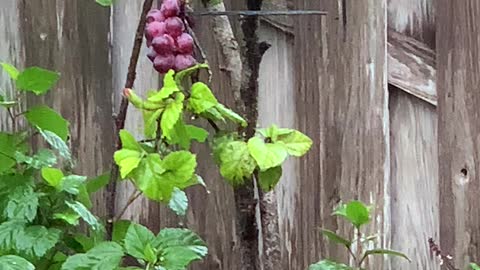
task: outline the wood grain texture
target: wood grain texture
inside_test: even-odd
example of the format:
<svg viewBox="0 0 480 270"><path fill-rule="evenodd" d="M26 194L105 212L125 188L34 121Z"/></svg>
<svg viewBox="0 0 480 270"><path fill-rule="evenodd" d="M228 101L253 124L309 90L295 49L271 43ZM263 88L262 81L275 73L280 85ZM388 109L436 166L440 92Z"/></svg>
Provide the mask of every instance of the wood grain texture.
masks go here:
<svg viewBox="0 0 480 270"><path fill-rule="evenodd" d="M111 144L113 133L111 86L111 65L109 61L109 9L102 8L93 1L74 0L70 1L55 0L35 1L18 1L21 21L21 30L25 53L25 66L38 66L57 71L61 73L61 79L45 98L28 97L29 106L41 102L51 105L73 124L70 126L72 153L76 160L75 173L91 176L100 175L108 169L113 152ZM104 201L101 193L96 195L95 202L97 207L96 212L100 217L104 215Z"/></svg>
<svg viewBox="0 0 480 270"><path fill-rule="evenodd" d="M390 87L391 169L391 191L390 195L391 205L391 248L406 253L412 260L412 264L402 259L392 258L388 269L427 269L432 270L439 269L439 262L436 257L430 256L427 238L439 239L439 213L438 180L437 127L436 123L437 119L436 108L394 87Z"/></svg>
<svg viewBox="0 0 480 270"><path fill-rule="evenodd" d="M438 121L439 137L439 166L440 188L440 220L441 246L444 251L453 255L457 268L464 269L469 261L480 262L480 208L478 204L480 189L479 155L480 147L480 97L479 92L480 78L479 74L480 66L480 1L455 1L439 0L437 7L437 17L442 18L437 25L437 45L438 61L437 59L439 117Z"/></svg>
<svg viewBox="0 0 480 270"><path fill-rule="evenodd" d="M295 200L297 207L295 215L296 220L292 234L293 257L288 269L304 269L311 263L327 257L331 257L346 260L346 254L343 249L322 239L317 228L324 227L343 234L350 233L343 222L339 222L329 214L340 200L346 201L357 198L375 206L372 225L368 231L383 236L384 224L390 224L389 213L384 213L384 202L390 198L383 198L385 181L389 179L389 140L388 101L386 65L387 57L386 48L386 1L376 1L296 1L296 9L322 9L328 12L329 16L325 18L298 18L295 24L295 76L297 119L300 130L306 132L315 143L311 152L301 161L298 193ZM377 269L383 269L382 260L378 260Z"/></svg>
<svg viewBox="0 0 480 270"><path fill-rule="evenodd" d="M436 76L435 55L434 51L421 42L409 37L405 34L400 33L393 30L388 30L388 82L393 85L419 98L424 100L433 105L437 105L436 82Z"/></svg>

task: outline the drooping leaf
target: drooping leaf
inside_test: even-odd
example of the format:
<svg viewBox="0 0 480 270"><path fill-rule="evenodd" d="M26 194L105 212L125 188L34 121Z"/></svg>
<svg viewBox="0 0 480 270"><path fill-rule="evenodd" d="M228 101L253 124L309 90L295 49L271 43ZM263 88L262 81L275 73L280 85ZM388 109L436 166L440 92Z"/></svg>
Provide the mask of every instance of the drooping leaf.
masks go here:
<svg viewBox="0 0 480 270"><path fill-rule="evenodd" d="M277 166L266 170L267 171L260 171L258 175L259 179L259 185L263 191L267 192L273 190L273 189L278 183L282 175L282 168L281 166Z"/></svg>
<svg viewBox="0 0 480 270"><path fill-rule="evenodd" d="M43 226L31 226L26 228L22 234L20 234L17 240L17 248L29 256L40 258L42 257L50 250L56 245L59 240L62 232L58 229L52 228L47 228Z"/></svg>
<svg viewBox="0 0 480 270"><path fill-rule="evenodd" d="M352 244L351 241L348 240L332 231L326 229L322 229L321 233L331 241L336 243L341 244L348 248L350 248L351 244Z"/></svg>
<svg viewBox="0 0 480 270"><path fill-rule="evenodd" d="M145 227L139 224L132 223L128 229L126 234L124 244L125 242L125 248L128 254L138 259L147 260L145 252L147 245L152 243L155 239L155 235L151 231Z"/></svg>
<svg viewBox="0 0 480 270"><path fill-rule="evenodd" d="M25 222L20 220L9 220L11 221L7 221L0 224L0 250L5 251L16 250L17 240L19 236L23 233Z"/></svg>
<svg viewBox="0 0 480 270"><path fill-rule="evenodd" d="M370 220L370 214L368 209L362 202L358 201L352 201L347 204L346 209L346 217L354 226L358 228L362 225L368 223Z"/></svg>
<svg viewBox="0 0 480 270"><path fill-rule="evenodd" d="M171 133L176 123L180 118L182 114L183 107L184 95L181 93L177 93L174 101L170 102L166 107L162 115L161 119L161 123L160 123L163 135L164 136L168 139L171 139Z"/></svg>
<svg viewBox="0 0 480 270"><path fill-rule="evenodd" d="M37 128L42 136L45 140L53 149L57 150L60 155L68 161L72 162L72 159L70 151L65 141L56 134L48 130L42 130L41 128Z"/></svg>
<svg viewBox="0 0 480 270"><path fill-rule="evenodd" d="M90 194L94 193L98 191L104 187L108 185L110 178L110 173L108 172L106 173L105 173L92 179L87 180L86 186L87 188L87 192Z"/></svg>
<svg viewBox="0 0 480 270"><path fill-rule="evenodd" d="M219 104L215 106L215 109L219 112L222 117L226 118L233 122L238 124L243 127L246 127L248 123L247 122L245 119L235 112L233 110L229 109L222 104Z"/></svg>
<svg viewBox="0 0 480 270"><path fill-rule="evenodd" d="M103 226L100 224L98 220L84 205L77 201L71 202L66 201L65 203L88 224L95 230L98 231L103 230Z"/></svg>
<svg viewBox="0 0 480 270"><path fill-rule="evenodd" d="M96 4L97 3L102 6L107 7L111 6L113 4L113 0L96 0Z"/></svg>
<svg viewBox="0 0 480 270"><path fill-rule="evenodd" d="M169 206L176 214L181 216L185 216L188 208L188 199L185 192L175 187L172 193L172 196L169 202Z"/></svg>
<svg viewBox="0 0 480 270"><path fill-rule="evenodd" d="M62 266L61 270L116 270L118 267L124 254L121 246L114 242L102 242L87 252L87 253L70 256Z"/></svg>
<svg viewBox="0 0 480 270"><path fill-rule="evenodd" d="M17 68L10 64L3 62L1 62L0 65L3 69L3 70L9 74L10 78L14 79L12 80L17 80L18 77L20 73Z"/></svg>
<svg viewBox="0 0 480 270"><path fill-rule="evenodd" d="M25 259L21 257L14 255L3 255L5 256L0 256L0 269L5 270L35 270L35 269L34 265Z"/></svg>
<svg viewBox="0 0 480 270"><path fill-rule="evenodd" d="M121 220L114 222L113 226L112 237L112 241L116 242L122 245L124 244L124 241L128 230L132 223L130 220Z"/></svg>
<svg viewBox="0 0 480 270"><path fill-rule="evenodd" d="M42 168L41 173L42 177L50 186L55 187L59 192L62 188L62 180L64 177L64 175L62 171L58 169L54 168L50 168L46 167L48 168Z"/></svg>
<svg viewBox="0 0 480 270"><path fill-rule="evenodd" d="M284 143L288 153L293 156L299 157L305 155L310 149L313 143L309 137L302 133L293 129L292 132L285 134L278 134L275 142L280 142Z"/></svg>
<svg viewBox="0 0 480 270"><path fill-rule="evenodd" d="M171 70L165 74L163 82L163 86L161 90L151 95L147 100L153 102L157 103L165 101L168 98L173 94L180 91L173 77L174 76L174 72L175 71Z"/></svg>
<svg viewBox="0 0 480 270"><path fill-rule="evenodd" d="M240 141L232 141L218 146L220 166L220 171L221 175L233 185L235 186L243 184L246 178L250 177L255 169L256 165L255 161L250 154L248 150L247 143Z"/></svg>
<svg viewBox="0 0 480 270"><path fill-rule="evenodd" d="M180 145L183 149L187 150L190 149L192 139L202 143L207 139L208 135L208 131L202 128L197 127L192 125L186 125L181 118L180 118L175 125L171 133L171 140L168 141L170 145L176 144Z"/></svg>
<svg viewBox="0 0 480 270"><path fill-rule="evenodd" d="M387 255L401 257L411 262L411 260L404 254L400 252L391 250L383 249L374 249L370 250L367 250L364 254L364 258L363 256L362 261L368 256L373 255Z"/></svg>
<svg viewBox="0 0 480 270"><path fill-rule="evenodd" d="M158 123L158 119L162 116L163 110L164 109L158 109L160 110L152 111L143 111L144 123L144 133L145 137L149 139L153 139L157 137Z"/></svg>
<svg viewBox="0 0 480 270"><path fill-rule="evenodd" d="M175 80L177 84L177 85L181 86L185 79L187 78L197 71L204 69L208 70L209 68L210 67L206 64L202 63L203 64L198 64L189 68L182 70L175 74Z"/></svg>
<svg viewBox="0 0 480 270"><path fill-rule="evenodd" d="M217 105L218 101L217 100L207 85L201 82L197 82L192 85L190 98L189 99L189 108L196 114L200 114Z"/></svg>
<svg viewBox="0 0 480 270"><path fill-rule="evenodd" d="M261 139L257 137L254 137L248 140L248 149L250 154L254 158L258 165L261 171L264 171L271 168L279 166L284 162L288 155L284 145L276 143L266 143Z"/></svg>
<svg viewBox="0 0 480 270"><path fill-rule="evenodd" d="M7 205L4 211L5 211L4 216L10 219L15 219L29 221L33 221L37 214L37 209L39 205L39 194L35 193L33 189L30 185L19 185L12 192L8 194L7 199Z"/></svg>
<svg viewBox="0 0 480 270"><path fill-rule="evenodd" d="M166 270L184 269L193 261L202 259L208 252L205 242L200 237L190 230L184 229L174 229L168 228L160 231L155 241L154 247L161 251L160 263Z"/></svg>
<svg viewBox="0 0 480 270"><path fill-rule="evenodd" d="M31 157L17 151L15 154L16 161L19 163L23 163L27 164L29 168L40 169L44 167L50 167L56 164L57 163L57 159L55 155L51 150L47 149L40 149L35 155Z"/></svg>
<svg viewBox="0 0 480 270"><path fill-rule="evenodd" d="M309 270L352 270L354 269L350 267L340 263L335 262L328 260L323 260L319 262L310 266L308 269Z"/></svg>
<svg viewBox="0 0 480 270"><path fill-rule="evenodd" d="M44 94L49 90L56 84L60 77L58 73L37 67L31 67L26 69L17 76L16 85L18 89L27 91L35 93L36 95L40 95Z"/></svg>

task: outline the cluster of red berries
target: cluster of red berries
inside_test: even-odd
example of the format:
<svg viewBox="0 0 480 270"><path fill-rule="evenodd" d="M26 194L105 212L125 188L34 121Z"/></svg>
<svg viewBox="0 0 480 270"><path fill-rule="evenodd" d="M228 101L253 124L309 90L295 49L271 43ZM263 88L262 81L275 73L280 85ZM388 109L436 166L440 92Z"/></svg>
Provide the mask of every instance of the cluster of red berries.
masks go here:
<svg viewBox="0 0 480 270"><path fill-rule="evenodd" d="M163 0L160 10L156 9L152 9L148 14L146 19L147 23L145 31L145 35L149 49L147 56L153 63L155 69L162 74L166 73L171 69L178 71L188 68L196 64L196 60L193 56L194 46L194 42L192 36L185 32L185 24L179 16L181 7L179 0Z"/></svg>

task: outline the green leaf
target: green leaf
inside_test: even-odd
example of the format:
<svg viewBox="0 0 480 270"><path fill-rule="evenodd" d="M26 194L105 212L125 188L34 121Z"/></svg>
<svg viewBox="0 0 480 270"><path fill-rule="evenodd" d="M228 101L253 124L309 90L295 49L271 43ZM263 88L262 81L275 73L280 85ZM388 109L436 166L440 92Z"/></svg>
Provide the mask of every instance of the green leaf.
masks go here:
<svg viewBox="0 0 480 270"><path fill-rule="evenodd" d="M279 182L282 175L282 168L281 166L277 166L266 170L267 171L263 171L259 172L259 185L263 191L267 192L273 190L274 188L278 183Z"/></svg>
<svg viewBox="0 0 480 270"><path fill-rule="evenodd" d="M175 187L172 193L172 196L169 202L169 206L176 214L181 216L185 216L188 208L188 199L185 192Z"/></svg>
<svg viewBox="0 0 480 270"><path fill-rule="evenodd" d="M222 116L228 119L233 122L238 124L243 127L246 127L248 124L246 120L238 114L230 109L226 108L224 105L220 104L218 104L215 108Z"/></svg>
<svg viewBox="0 0 480 270"><path fill-rule="evenodd" d="M3 70L9 74L10 78L14 79L12 80L17 80L18 77L20 73L17 68L12 65L9 64L4 62L1 62L0 65L3 69Z"/></svg>
<svg viewBox="0 0 480 270"><path fill-rule="evenodd" d="M112 241L116 242L123 245L128 230L132 223L130 220L121 220L114 222L113 226L112 237Z"/></svg>
<svg viewBox="0 0 480 270"><path fill-rule="evenodd" d="M157 137L158 123L158 119L162 116L163 110L164 109L160 109L152 112L144 110L143 112L144 122L144 134L146 138L152 139Z"/></svg>
<svg viewBox="0 0 480 270"><path fill-rule="evenodd" d="M57 159L55 155L51 150L47 149L40 149L37 154L36 154L32 157L27 156L22 153L17 151L15 154L16 161L19 163L23 163L27 164L29 168L40 169L44 167L50 167L56 164L57 163Z"/></svg>
<svg viewBox="0 0 480 270"><path fill-rule="evenodd" d="M210 67L206 64L201 63L203 64L198 64L189 68L182 70L175 74L175 78L177 85L182 85L183 81L188 77L189 77L194 73L199 70L204 69L208 70L209 68Z"/></svg>
<svg viewBox="0 0 480 270"><path fill-rule="evenodd" d="M21 257L13 255L7 255L3 256L0 256L0 269L5 270L35 270L35 269L34 265L25 259Z"/></svg>
<svg viewBox="0 0 480 270"><path fill-rule="evenodd" d="M332 214L332 215L336 215L344 217L347 217L346 208L347 210L347 205L343 203L342 203L338 205Z"/></svg>
<svg viewBox="0 0 480 270"><path fill-rule="evenodd" d="M141 152L142 151L142 147L141 146L137 141L134 136L124 129L122 129L119 133L120 139L122 144L122 148L125 149L133 150Z"/></svg>
<svg viewBox="0 0 480 270"><path fill-rule="evenodd" d="M206 256L208 252L205 242L197 235L192 231L185 229L174 229L168 228L160 231L155 241L154 247L161 251L161 256L159 260L161 266L168 270L185 269L192 261L199 260Z"/></svg>
<svg viewBox="0 0 480 270"><path fill-rule="evenodd" d="M362 225L367 224L370 220L370 214L367 207L361 202L357 201L352 201L347 204L346 209L346 217L354 226L358 228Z"/></svg>
<svg viewBox="0 0 480 270"><path fill-rule="evenodd" d="M121 179L125 179L135 168L137 168L143 156L144 152L141 146L129 132L125 130L120 130L120 137L122 144L122 149L115 152L114 157L115 162L120 168Z"/></svg>
<svg viewBox="0 0 480 270"><path fill-rule="evenodd" d="M191 125L185 125L182 119L180 118L175 125L172 131L171 136L172 139L168 141L170 145L177 144L181 146L182 148L187 150L190 149L192 139L202 143L206 140L209 134L205 129L201 128Z"/></svg>
<svg viewBox="0 0 480 270"><path fill-rule="evenodd" d="M264 171L270 168L280 166L284 162L288 155L283 144L266 143L261 139L257 137L254 137L248 140L248 149L250 153L257 163L261 171Z"/></svg>
<svg viewBox="0 0 480 270"><path fill-rule="evenodd" d="M26 228L22 234L20 234L17 240L17 248L29 256L40 258L47 254L47 252L53 248L57 243L60 240L61 232L59 229L52 228L48 228L41 226L32 226Z"/></svg>
<svg viewBox="0 0 480 270"><path fill-rule="evenodd" d="M477 264L473 263L469 263L471 264L469 265L472 270L480 270L480 268Z"/></svg>
<svg viewBox="0 0 480 270"><path fill-rule="evenodd" d="M167 105L162 115L161 119L161 123L160 123L163 135L168 139L172 139L171 133L177 121L179 120L182 113L183 107L184 95L181 93L177 93L175 100Z"/></svg>
<svg viewBox="0 0 480 270"><path fill-rule="evenodd" d="M313 142L309 137L298 131L292 129L292 132L287 134L278 134L275 142L283 142L285 146L288 153L293 156L299 157L305 155L309 151L311 147Z"/></svg>
<svg viewBox="0 0 480 270"><path fill-rule="evenodd" d="M83 176L73 175L68 175L70 176L63 177L62 181L61 179L62 186L61 190L64 191L73 195L78 195L80 187L83 185L87 178L88 177Z"/></svg>
<svg viewBox="0 0 480 270"><path fill-rule="evenodd" d="M90 194L94 193L98 191L104 187L108 185L110 178L110 173L108 172L89 180L88 179L86 184L87 190L87 192Z"/></svg>
<svg viewBox="0 0 480 270"><path fill-rule="evenodd" d="M9 170L16 164L15 157L16 148L15 145L15 138L14 136L7 133L0 132L0 174L1 174Z"/></svg>
<svg viewBox="0 0 480 270"><path fill-rule="evenodd" d="M107 7L111 6L113 4L113 0L96 0L96 4L97 3L102 6Z"/></svg>
<svg viewBox="0 0 480 270"><path fill-rule="evenodd" d="M326 229L322 229L321 233L331 241L336 243L341 244L348 248L350 248L351 244L352 244L351 241L348 240L339 235L332 231Z"/></svg>
<svg viewBox="0 0 480 270"><path fill-rule="evenodd" d="M71 202L66 201L65 203L88 224L95 230L98 231L103 230L103 226L102 226L94 215L81 203L77 201Z"/></svg>
<svg viewBox="0 0 480 270"><path fill-rule="evenodd" d="M151 102L158 103L165 101L168 98L174 93L179 92L180 90L177 85L173 77L175 71L171 70L169 72L165 74L163 82L163 86L161 90L151 95L147 100Z"/></svg>
<svg viewBox="0 0 480 270"><path fill-rule="evenodd" d="M128 254L138 259L147 260L147 258L144 252L148 244L152 244L155 239L154 234L148 229L140 224L136 224L132 223L128 229L126 234L124 244L125 242L125 248Z"/></svg>
<svg viewBox="0 0 480 270"><path fill-rule="evenodd" d="M189 99L189 107L195 114L199 114L204 112L217 105L218 101L217 100L207 85L201 82L197 82L192 85L190 98Z"/></svg>
<svg viewBox="0 0 480 270"><path fill-rule="evenodd" d="M56 134L52 132L47 130L43 130L40 128L38 128L40 133L47 143L53 148L58 151L59 154L68 161L71 162L72 160L71 154L69 149L64 140L61 138Z"/></svg>
<svg viewBox="0 0 480 270"><path fill-rule="evenodd" d="M4 215L10 219L16 219L30 221L30 222L34 220L37 214L37 209L39 205L39 194L35 193L32 187L28 185L20 185L15 188L13 192L8 194L7 199L8 203L4 211L5 211Z"/></svg>
<svg viewBox="0 0 480 270"><path fill-rule="evenodd" d="M64 175L62 171L58 169L54 168L42 168L41 173L41 174L43 178L50 186L54 187L58 190L60 191L62 187L62 180L64 177Z"/></svg>
<svg viewBox="0 0 480 270"><path fill-rule="evenodd" d="M270 138L273 142L277 142L278 136L281 135L287 135L293 133L294 131L293 129L277 128L279 127L274 124L273 123L270 127L261 129L258 129L257 132L264 136L266 138Z"/></svg>
<svg viewBox="0 0 480 270"><path fill-rule="evenodd" d="M37 126L43 130L47 130L52 132L59 136L63 141L66 141L68 134L68 129L69 123L61 116L56 112L50 108L46 106L37 106L30 109L25 113L25 117L32 126Z"/></svg>
<svg viewBox="0 0 480 270"><path fill-rule="evenodd" d="M121 246L114 242L102 242L87 252L87 253L70 256L62 266L61 270L117 270L120 263L124 254Z"/></svg>
<svg viewBox="0 0 480 270"><path fill-rule="evenodd" d="M18 89L27 91L35 93L36 95L40 95L44 94L49 90L56 84L60 77L58 73L37 67L31 67L26 69L18 75L16 85Z"/></svg>
<svg viewBox="0 0 480 270"><path fill-rule="evenodd" d="M25 221L17 220L9 220L11 221L7 221L0 224L0 250L5 251L16 250L16 245L17 240L19 237L23 232L25 223L23 222Z"/></svg>
<svg viewBox="0 0 480 270"><path fill-rule="evenodd" d="M323 260L319 262L310 266L308 269L309 270L352 270L354 269L350 267L340 263L335 262L328 260Z"/></svg>
<svg viewBox="0 0 480 270"><path fill-rule="evenodd" d="M79 220L80 216L75 212L74 212L70 209L66 211L61 213L55 213L53 217L54 217L54 219L62 220L71 225L76 226L79 224Z"/></svg>
<svg viewBox="0 0 480 270"><path fill-rule="evenodd" d="M373 249L371 250L367 250L364 254L362 261L368 256L371 255L389 255L394 256L401 257L411 262L411 260L404 254L403 253L391 250L383 249Z"/></svg>
<svg viewBox="0 0 480 270"><path fill-rule="evenodd" d="M230 182L234 186L243 184L245 179L251 176L256 167L255 161L250 154L248 150L247 143L240 141L233 141L227 143L220 147L219 153L220 167L220 172L223 177Z"/></svg>

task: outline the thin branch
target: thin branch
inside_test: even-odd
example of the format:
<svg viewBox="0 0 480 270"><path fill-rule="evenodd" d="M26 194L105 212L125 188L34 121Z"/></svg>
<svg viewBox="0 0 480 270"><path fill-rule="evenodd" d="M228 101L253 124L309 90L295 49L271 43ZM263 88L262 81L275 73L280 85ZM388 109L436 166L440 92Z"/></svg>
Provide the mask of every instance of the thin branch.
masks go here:
<svg viewBox="0 0 480 270"><path fill-rule="evenodd" d="M113 220L116 221L120 220L130 206L138 198L142 195L142 192L141 192L136 189L135 188L127 201L126 205L124 206L120 212Z"/></svg>
<svg viewBox="0 0 480 270"><path fill-rule="evenodd" d="M15 133L16 131L16 118L11 109L12 108L7 108L8 113L12 122L12 128Z"/></svg>
<svg viewBox="0 0 480 270"><path fill-rule="evenodd" d="M146 24L146 17L153 4L153 0L144 0L143 6L136 32L127 75L125 86L125 88L132 88L134 84L136 76L136 70L140 52L143 41L143 35ZM106 198L107 220L112 220L115 215L116 182L119 175L119 168L113 160L112 163L112 167L110 177L110 181L106 191ZM127 98L122 96L122 100L120 106L119 111L115 118L115 149L121 149L121 142L119 136L119 132L125 127L125 121L129 103ZM108 222L106 227L107 231L107 238L111 240L113 228L113 223Z"/></svg>
<svg viewBox="0 0 480 270"><path fill-rule="evenodd" d="M300 16L309 15L324 16L329 14L325 11L309 10L300 10L270 11L264 10L260 11L256 11L250 10L252 11L217 11L195 12L189 12L186 14L193 16L243 16L247 17L264 16Z"/></svg>

